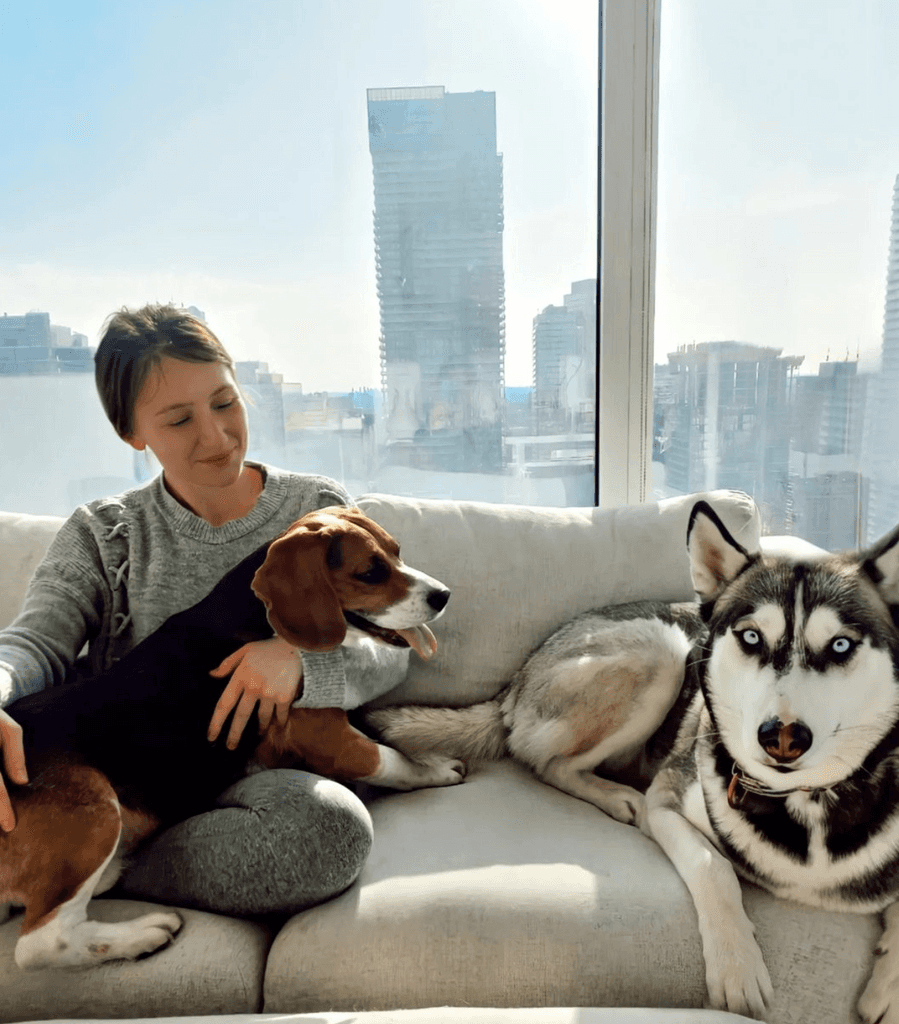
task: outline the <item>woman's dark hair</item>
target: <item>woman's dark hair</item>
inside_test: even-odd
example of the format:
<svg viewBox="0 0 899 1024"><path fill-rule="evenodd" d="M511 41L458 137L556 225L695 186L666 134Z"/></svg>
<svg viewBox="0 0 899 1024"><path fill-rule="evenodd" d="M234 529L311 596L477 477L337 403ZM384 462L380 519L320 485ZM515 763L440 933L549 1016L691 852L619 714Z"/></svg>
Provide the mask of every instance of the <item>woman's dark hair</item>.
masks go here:
<svg viewBox="0 0 899 1024"><path fill-rule="evenodd" d="M106 414L119 436L126 440L133 433L135 405L148 375L166 356L188 362L222 362L236 375L234 362L214 333L201 320L185 309L169 305L147 305L135 310L124 308L112 314L104 324L103 333L94 359L96 387Z"/></svg>

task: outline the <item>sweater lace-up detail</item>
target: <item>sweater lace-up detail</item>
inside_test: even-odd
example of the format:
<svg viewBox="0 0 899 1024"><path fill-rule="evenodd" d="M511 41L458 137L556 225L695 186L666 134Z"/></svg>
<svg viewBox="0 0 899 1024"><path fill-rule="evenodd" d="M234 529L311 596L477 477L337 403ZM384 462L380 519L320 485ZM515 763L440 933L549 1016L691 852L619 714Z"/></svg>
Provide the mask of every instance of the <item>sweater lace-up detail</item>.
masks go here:
<svg viewBox="0 0 899 1024"><path fill-rule="evenodd" d="M129 609L127 584L130 565L129 550L130 524L126 519L118 519L109 529L105 538L107 547L105 563L110 582L113 603L110 636L112 641L119 641L123 638L128 639L127 632L132 623L132 617ZM110 645L109 660L117 660L125 651L116 651L114 643ZM125 506L117 505L110 509L115 515L125 515Z"/></svg>

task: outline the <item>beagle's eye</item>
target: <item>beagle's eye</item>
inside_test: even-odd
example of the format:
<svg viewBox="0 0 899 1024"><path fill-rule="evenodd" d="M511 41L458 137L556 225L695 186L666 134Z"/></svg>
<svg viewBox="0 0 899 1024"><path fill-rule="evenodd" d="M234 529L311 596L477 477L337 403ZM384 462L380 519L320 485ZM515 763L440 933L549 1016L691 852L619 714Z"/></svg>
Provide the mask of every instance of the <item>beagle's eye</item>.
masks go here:
<svg viewBox="0 0 899 1024"><path fill-rule="evenodd" d="M375 557L367 570L354 574L354 578L367 585L378 585L384 583L389 578L391 571L389 567L381 558Z"/></svg>

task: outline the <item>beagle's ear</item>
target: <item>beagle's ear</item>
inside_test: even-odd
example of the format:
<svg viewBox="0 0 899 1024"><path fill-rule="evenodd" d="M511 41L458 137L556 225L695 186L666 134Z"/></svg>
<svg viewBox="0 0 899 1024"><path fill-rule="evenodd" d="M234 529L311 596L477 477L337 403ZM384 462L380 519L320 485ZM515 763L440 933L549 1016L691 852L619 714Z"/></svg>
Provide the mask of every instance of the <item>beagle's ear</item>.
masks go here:
<svg viewBox="0 0 899 1024"><path fill-rule="evenodd" d="M255 574L252 584L253 591L266 606L268 621L277 634L295 647L312 652L325 652L335 648L345 639L347 627L332 579L331 570L335 559L339 559L339 536L328 530L313 530L301 526L293 528L271 543L264 563Z"/></svg>

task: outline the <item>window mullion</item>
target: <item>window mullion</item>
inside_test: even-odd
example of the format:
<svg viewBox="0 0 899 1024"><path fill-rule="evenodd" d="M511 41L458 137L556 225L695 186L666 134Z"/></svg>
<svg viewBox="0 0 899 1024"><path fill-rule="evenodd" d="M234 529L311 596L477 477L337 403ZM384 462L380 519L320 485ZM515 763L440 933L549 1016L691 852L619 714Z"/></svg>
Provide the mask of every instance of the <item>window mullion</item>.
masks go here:
<svg viewBox="0 0 899 1024"><path fill-rule="evenodd" d="M649 493L651 454L659 43L660 0L611 0L602 4L601 23L600 227L598 393L598 463L600 504L606 507L645 501Z"/></svg>

